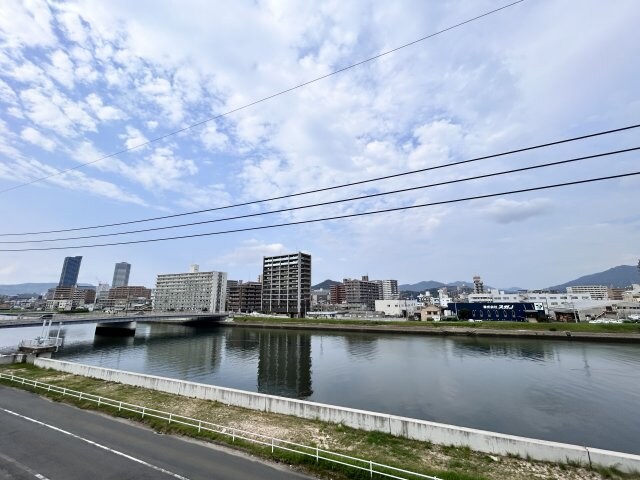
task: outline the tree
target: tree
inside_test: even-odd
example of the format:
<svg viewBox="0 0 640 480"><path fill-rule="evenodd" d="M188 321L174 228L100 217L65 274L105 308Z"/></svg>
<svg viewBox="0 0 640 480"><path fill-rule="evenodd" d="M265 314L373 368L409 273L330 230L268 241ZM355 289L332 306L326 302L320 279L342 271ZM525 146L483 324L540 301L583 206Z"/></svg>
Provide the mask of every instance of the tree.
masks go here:
<svg viewBox="0 0 640 480"><path fill-rule="evenodd" d="M458 311L458 318L461 320L467 320L471 318L471 311L468 309L465 308Z"/></svg>

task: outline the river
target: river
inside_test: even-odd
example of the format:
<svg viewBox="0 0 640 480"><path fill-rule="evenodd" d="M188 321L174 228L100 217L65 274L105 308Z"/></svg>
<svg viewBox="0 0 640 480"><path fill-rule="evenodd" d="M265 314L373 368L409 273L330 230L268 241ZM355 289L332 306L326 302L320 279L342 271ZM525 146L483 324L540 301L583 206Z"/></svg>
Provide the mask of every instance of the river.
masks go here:
<svg viewBox="0 0 640 480"><path fill-rule="evenodd" d="M66 345L53 358L320 402L511 434L640 454L640 347L632 344L611 344L553 340L452 338L396 334L343 333L228 327L224 326L208 329L156 324L139 324L135 337L123 338L94 337L95 324L62 327ZM19 340L38 336L41 328L0 329L0 348L16 345Z"/></svg>

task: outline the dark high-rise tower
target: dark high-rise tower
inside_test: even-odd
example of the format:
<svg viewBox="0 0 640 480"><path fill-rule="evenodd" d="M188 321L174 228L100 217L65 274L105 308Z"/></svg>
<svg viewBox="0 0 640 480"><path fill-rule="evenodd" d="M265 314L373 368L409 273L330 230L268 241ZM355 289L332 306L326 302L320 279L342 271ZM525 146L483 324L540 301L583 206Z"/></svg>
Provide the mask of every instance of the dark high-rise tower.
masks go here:
<svg viewBox="0 0 640 480"><path fill-rule="evenodd" d="M80 267L82 259L82 256L78 256L74 257L67 257L65 258L60 278L59 286L75 286L77 283Z"/></svg>
<svg viewBox="0 0 640 480"><path fill-rule="evenodd" d="M131 265L125 262L120 262L115 264L115 266L112 284L112 288L124 286L128 286L129 277L130 273Z"/></svg>

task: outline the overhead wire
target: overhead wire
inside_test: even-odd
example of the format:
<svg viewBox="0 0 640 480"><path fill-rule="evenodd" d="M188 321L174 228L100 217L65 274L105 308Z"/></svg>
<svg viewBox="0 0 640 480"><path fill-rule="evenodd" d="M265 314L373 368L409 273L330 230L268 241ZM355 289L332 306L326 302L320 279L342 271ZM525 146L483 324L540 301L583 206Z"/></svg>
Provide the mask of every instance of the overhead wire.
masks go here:
<svg viewBox="0 0 640 480"><path fill-rule="evenodd" d="M579 157L495 172L423 185L369 194L322 202L262 212L258 212L228 217L181 224L149 228L129 231L70 237L48 239L0 241L0 244L17 244L58 242L85 239L117 236L188 227L221 222L269 215L349 202L402 193L424 189L505 175L572 163L626 153L640 150L640 146Z"/></svg>
<svg viewBox="0 0 640 480"><path fill-rule="evenodd" d="M640 128L640 123L626 126L582 135L520 148L497 153L429 167L357 181L278 196L228 205L143 219L79 227L32 232L10 233L0 233L0 237L15 236L38 235L88 230L135 224L180 217L252 205L328 191L405 176L482 161L544 148L622 132Z"/></svg>
<svg viewBox="0 0 640 480"><path fill-rule="evenodd" d="M108 243L65 246L35 247L20 249L0 249L0 252L18 252L64 250L138 244L220 235L278 228L282 227L315 223L387 213L469 201L516 194L591 183L640 175L640 171L626 173L554 184L481 195L477 195L460 198L427 203L369 211L304 220L267 225L241 228L219 231L158 238L134 240Z"/></svg>
<svg viewBox="0 0 640 480"><path fill-rule="evenodd" d="M221 114L216 115L152 139L103 156L91 161L79 164L73 167L0 190L0 194L14 190L76 170L84 167L160 141L197 127L283 95L362 65L447 32L524 2L526 0L518 0L450 26L415 40L336 70L308 81L293 86L239 107L230 110Z"/></svg>

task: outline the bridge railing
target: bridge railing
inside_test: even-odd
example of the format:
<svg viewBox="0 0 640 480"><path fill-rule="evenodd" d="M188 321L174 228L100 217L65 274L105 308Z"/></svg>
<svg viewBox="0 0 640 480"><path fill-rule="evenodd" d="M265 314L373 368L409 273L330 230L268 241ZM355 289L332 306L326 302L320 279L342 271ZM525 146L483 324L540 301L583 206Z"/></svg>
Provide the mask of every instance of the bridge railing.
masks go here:
<svg viewBox="0 0 640 480"><path fill-rule="evenodd" d="M194 428L199 432L206 431L232 438L232 443L241 440L265 446L273 453L277 450L286 451L314 459L318 462L324 461L371 473L371 478L375 474L383 477L401 480L416 479L443 480L438 477L418 473L360 458L350 456L317 447L304 445L232 427L217 424L177 414L167 412L84 392L78 391L17 376L0 372L0 378L24 385L95 403L99 406L107 406L122 411L131 412L144 418L149 417Z"/></svg>

